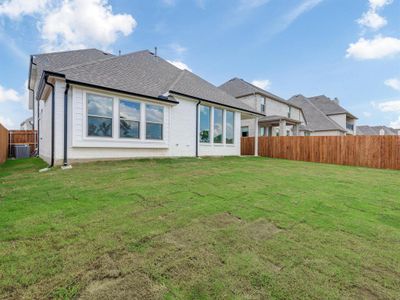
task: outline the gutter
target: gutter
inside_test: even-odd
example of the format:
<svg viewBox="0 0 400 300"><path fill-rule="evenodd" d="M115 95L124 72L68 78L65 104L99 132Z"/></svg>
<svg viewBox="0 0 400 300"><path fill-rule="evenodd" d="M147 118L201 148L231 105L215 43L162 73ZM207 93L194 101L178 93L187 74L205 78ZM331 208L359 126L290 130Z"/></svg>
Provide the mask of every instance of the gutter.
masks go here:
<svg viewBox="0 0 400 300"><path fill-rule="evenodd" d="M48 75L46 75L44 79L45 79L45 84L50 86L52 90L51 93L52 100L51 119L51 127L52 125L51 134L52 139L51 144L51 162L48 168L52 168L54 165L54 160L55 136L55 127L54 129L55 123L55 88L53 84L49 82L48 81Z"/></svg>
<svg viewBox="0 0 400 300"><path fill-rule="evenodd" d="M66 167L67 167L68 163L67 150L67 146L68 122L68 93L70 86L68 82L66 85L66 87L64 93L64 151L63 166Z"/></svg>
<svg viewBox="0 0 400 300"><path fill-rule="evenodd" d="M32 127L34 131L35 129L35 102L34 104L35 98L35 93L34 89L31 89L30 86L32 69L33 61L33 57L31 54L30 59L30 66L29 71L28 90L32 92L32 118L33 122ZM37 153L39 152L39 143L37 140L39 136L39 132L34 136L35 140L34 141L36 145ZM38 128L39 126L39 122L37 119L38 123ZM38 108L38 112L39 112L39 106ZM36 114L39 115L38 113Z"/></svg>
<svg viewBox="0 0 400 300"><path fill-rule="evenodd" d="M82 82L68 79L66 79L66 82L72 85L78 85L96 89L108 91L131 96L138 97L146 98L155 100L169 103L174 104L179 104L179 101L173 101L168 99L168 97L161 96L157 97L146 95L135 93L117 89L101 86L96 85Z"/></svg>
<svg viewBox="0 0 400 300"><path fill-rule="evenodd" d="M196 105L196 157L199 157L199 106L201 102L202 101L198 101L198 103Z"/></svg>

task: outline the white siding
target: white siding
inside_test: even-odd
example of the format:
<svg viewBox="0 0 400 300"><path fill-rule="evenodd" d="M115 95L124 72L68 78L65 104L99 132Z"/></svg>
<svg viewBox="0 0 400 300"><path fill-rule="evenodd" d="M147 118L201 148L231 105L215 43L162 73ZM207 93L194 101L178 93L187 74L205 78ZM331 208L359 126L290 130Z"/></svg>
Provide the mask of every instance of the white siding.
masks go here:
<svg viewBox="0 0 400 300"><path fill-rule="evenodd" d="M144 117L144 107L145 103L155 103L152 99L126 97L122 95L112 94L97 90L92 90L76 86L71 86L69 91L68 112L68 144L67 149L69 162L96 160L120 159L150 157L163 157L196 156L196 107L197 101L185 98L178 98L179 104L175 105L155 101L159 105L164 107L164 127L163 141L150 141L145 139L145 123L141 123L141 140L119 139L118 98L142 102L142 113ZM87 92L114 97L113 138L105 138L87 137L86 96ZM56 103L55 110L55 164L61 164L63 160L64 138L64 100L65 82L58 80L55 84L55 99ZM241 116L240 112L235 112L235 143L231 145L225 145L225 137L222 145L199 145L199 156L240 155L240 124ZM51 152L51 96L44 103L40 132L41 139L40 148L40 156L49 163Z"/></svg>

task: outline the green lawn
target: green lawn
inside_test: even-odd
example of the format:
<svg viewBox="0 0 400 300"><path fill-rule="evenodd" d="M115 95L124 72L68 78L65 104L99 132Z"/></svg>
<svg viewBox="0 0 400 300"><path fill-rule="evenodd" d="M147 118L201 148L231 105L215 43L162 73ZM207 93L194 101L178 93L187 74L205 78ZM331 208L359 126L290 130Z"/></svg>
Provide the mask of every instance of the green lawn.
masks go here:
<svg viewBox="0 0 400 300"><path fill-rule="evenodd" d="M106 162L76 165L70 170L55 169L46 173L36 172L46 164L37 159L10 161L0 167L0 298L103 298L108 299L127 298L206 299L210 298L231 299L306 299L365 298L400 299L400 172L249 157L242 158L173 159Z"/></svg>

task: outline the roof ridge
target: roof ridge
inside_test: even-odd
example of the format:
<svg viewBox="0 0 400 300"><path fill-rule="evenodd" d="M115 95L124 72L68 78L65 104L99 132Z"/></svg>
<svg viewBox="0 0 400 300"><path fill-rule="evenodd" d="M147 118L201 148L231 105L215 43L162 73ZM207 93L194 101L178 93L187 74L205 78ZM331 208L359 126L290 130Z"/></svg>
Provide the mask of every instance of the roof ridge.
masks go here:
<svg viewBox="0 0 400 300"><path fill-rule="evenodd" d="M181 71L174 81L170 86L168 89L168 91L172 91L176 85L181 79L185 73L186 70L181 70Z"/></svg>
<svg viewBox="0 0 400 300"><path fill-rule="evenodd" d="M115 56L114 54L106 52L96 48L86 48L84 49L79 49L69 50L59 51L44 53L32 54L32 56L38 56L49 55L65 53L72 52L86 51L91 50L95 50L103 53L108 55L112 55Z"/></svg>
<svg viewBox="0 0 400 300"><path fill-rule="evenodd" d="M115 56L114 54L112 57L108 57L92 61L80 64L77 64L73 65L63 68L56 70L58 71L62 71L69 70L74 68L86 66L102 62L114 59L116 59L134 54L140 53L143 52L149 52L150 54L150 51L146 50L140 50L142 51L131 52L126 54Z"/></svg>
<svg viewBox="0 0 400 300"><path fill-rule="evenodd" d="M336 125L344 131L346 132L346 130L336 122L330 118L313 103L312 102L309 98L303 96L310 104L311 105L318 111L322 114L325 119L326 119L334 125Z"/></svg>

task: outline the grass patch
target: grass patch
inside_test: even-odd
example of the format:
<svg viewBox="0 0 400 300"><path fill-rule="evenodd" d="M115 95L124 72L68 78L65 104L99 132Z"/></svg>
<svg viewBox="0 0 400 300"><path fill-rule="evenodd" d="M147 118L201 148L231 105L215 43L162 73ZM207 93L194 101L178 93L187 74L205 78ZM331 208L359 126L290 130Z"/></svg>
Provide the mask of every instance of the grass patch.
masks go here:
<svg viewBox="0 0 400 300"><path fill-rule="evenodd" d="M70 170L55 169L44 174L37 171L46 165L39 159L9 161L0 167L0 298L57 298L61 299L124 298L206 299L213 298L279 299L298 298L328 299L341 298L375 298L400 299L400 172L249 157L245 158L225 158L142 160L77 164Z"/></svg>

